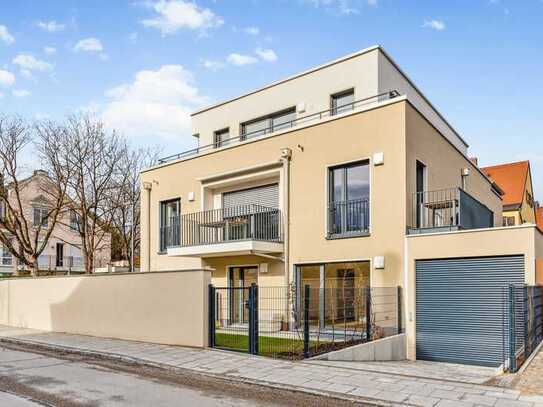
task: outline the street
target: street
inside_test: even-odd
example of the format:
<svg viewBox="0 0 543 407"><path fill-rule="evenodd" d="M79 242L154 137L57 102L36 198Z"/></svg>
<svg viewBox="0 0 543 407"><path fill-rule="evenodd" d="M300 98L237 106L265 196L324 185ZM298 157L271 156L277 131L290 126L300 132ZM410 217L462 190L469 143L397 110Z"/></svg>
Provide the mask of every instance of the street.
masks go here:
<svg viewBox="0 0 543 407"><path fill-rule="evenodd" d="M192 375L170 374L160 370L126 365L79 357L49 354L42 351L31 351L10 345L1 345L0 350L0 406L18 407L47 406L73 407L138 406L202 406L206 407L223 406L263 406L332 405L345 406L354 404L329 399L247 385L235 384Z"/></svg>

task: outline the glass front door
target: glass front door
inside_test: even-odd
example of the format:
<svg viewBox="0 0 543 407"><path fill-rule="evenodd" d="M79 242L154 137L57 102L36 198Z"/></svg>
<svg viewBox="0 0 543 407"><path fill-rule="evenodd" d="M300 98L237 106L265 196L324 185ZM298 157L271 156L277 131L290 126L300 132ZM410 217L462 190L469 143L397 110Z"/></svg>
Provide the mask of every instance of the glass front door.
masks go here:
<svg viewBox="0 0 543 407"><path fill-rule="evenodd" d="M258 266L242 266L240 267L231 267L229 270L229 281L230 303L229 310L231 323L247 324L249 319L248 311L249 287L254 283L255 285L258 281Z"/></svg>

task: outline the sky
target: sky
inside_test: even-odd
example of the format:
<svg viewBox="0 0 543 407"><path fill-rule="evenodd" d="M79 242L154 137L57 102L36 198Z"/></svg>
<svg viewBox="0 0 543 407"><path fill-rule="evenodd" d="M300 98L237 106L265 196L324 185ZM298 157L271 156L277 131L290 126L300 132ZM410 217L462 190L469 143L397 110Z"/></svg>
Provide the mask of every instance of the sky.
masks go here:
<svg viewBox="0 0 543 407"><path fill-rule="evenodd" d="M190 112L202 106L231 97L344 55L379 43L384 48L470 145L470 156L478 156L481 166L527 159L531 161L536 197L543 201L543 111L541 104L543 85L543 0L193 0L22 0L14 1L2 0L0 8L0 113L15 113L30 119L60 119L73 112L90 111L121 132L136 146L158 146L166 156L195 146L190 129Z"/></svg>

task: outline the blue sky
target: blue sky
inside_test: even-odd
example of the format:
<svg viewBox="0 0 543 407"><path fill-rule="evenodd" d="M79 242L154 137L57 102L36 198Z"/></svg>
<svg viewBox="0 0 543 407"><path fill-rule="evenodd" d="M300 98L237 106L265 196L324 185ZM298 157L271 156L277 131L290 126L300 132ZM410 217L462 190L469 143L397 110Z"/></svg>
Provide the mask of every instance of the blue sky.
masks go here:
<svg viewBox="0 0 543 407"><path fill-rule="evenodd" d="M372 0L178 0L127 1L119 0L58 0L52 1L20 0L3 6L0 18L0 111L20 114L30 118L57 118L74 111L89 109L102 116L107 123L119 129L137 145L161 145L165 155L192 147L188 113L199 106L226 98L368 46L381 44L471 145L471 154L479 157L482 165L525 159L531 160L537 198L543 200L543 118L540 97L543 90L543 27L543 0L473 0L429 1Z"/></svg>

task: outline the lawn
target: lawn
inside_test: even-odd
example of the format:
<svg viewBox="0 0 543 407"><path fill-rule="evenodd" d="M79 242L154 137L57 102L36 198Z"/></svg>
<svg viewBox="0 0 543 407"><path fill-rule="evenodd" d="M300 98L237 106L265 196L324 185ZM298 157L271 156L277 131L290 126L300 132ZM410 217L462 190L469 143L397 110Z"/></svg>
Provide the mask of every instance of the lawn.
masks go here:
<svg viewBox="0 0 543 407"><path fill-rule="evenodd" d="M303 354L303 340L299 339L296 337L288 338L259 336L259 355L268 356L273 356L279 354L285 354L285 356L289 354ZM216 333L215 338L215 346L218 347L232 350L247 351L248 349L248 336L246 335L220 333ZM310 342L310 347L316 345L316 342Z"/></svg>

